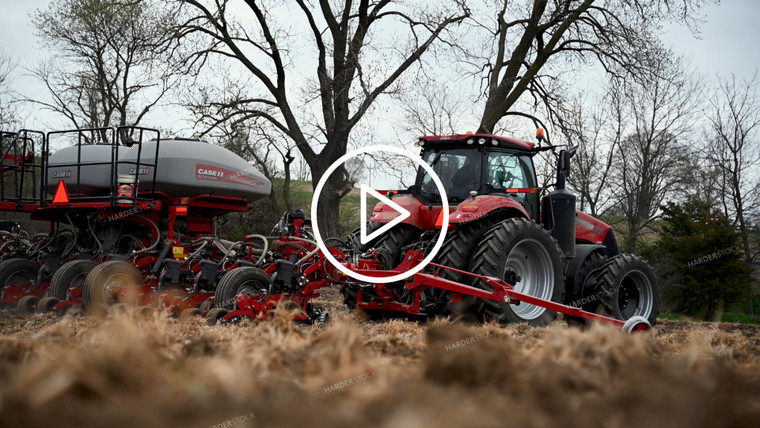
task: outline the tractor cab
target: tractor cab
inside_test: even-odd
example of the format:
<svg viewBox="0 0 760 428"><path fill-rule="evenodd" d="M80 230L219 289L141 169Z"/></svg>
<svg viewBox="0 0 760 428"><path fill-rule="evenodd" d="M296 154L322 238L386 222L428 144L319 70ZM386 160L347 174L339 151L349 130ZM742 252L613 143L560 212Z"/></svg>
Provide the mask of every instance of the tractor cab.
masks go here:
<svg viewBox="0 0 760 428"><path fill-rule="evenodd" d="M531 143L486 135L458 135L447 137L422 137L417 144L422 147L421 158L431 166L441 180L445 189L449 204L456 205L473 196L492 195L512 198L524 207L531 218L538 218L538 202L537 181L532 158L535 153ZM432 178L424 169L420 168L412 192L422 203L429 205L442 205L440 193Z"/></svg>

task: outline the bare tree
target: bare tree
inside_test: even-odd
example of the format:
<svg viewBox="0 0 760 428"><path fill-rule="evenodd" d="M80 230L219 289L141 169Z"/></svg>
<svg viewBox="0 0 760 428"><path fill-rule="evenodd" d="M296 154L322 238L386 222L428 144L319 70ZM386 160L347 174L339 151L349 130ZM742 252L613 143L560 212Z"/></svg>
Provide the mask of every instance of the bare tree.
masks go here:
<svg viewBox="0 0 760 428"><path fill-rule="evenodd" d="M61 115L77 128L89 128L139 124L146 114L162 100L169 90L176 86L182 73L186 71L174 59L178 44L175 35L171 32L173 12L160 3L148 0L53 0L46 11L37 10L33 21L43 45L57 52L54 57L36 67L32 73L45 84L51 95L51 101L32 100Z"/></svg>
<svg viewBox="0 0 760 428"><path fill-rule="evenodd" d="M609 182L617 152L616 148L619 144L622 123L613 124L612 118L622 116L614 110L623 107L619 104L610 103L613 94L609 93L598 102L592 103L590 107L586 107L583 102L575 102L572 108L572 115L567 117L566 126L561 130L571 146L578 145L579 149L573 158L573 172L568 178L568 182L579 194L579 207L581 211L587 211L595 217L606 212L612 206L607 202L609 198Z"/></svg>
<svg viewBox="0 0 760 428"><path fill-rule="evenodd" d="M469 98L469 94L465 96L453 85L440 82L425 74L423 69L416 82L415 89L400 97L401 107L404 113L405 120L402 125L408 133L413 133L415 137L426 135L449 135L466 132L462 129L463 123L463 118L469 114L472 106L468 101L464 103L460 100Z"/></svg>
<svg viewBox="0 0 760 428"><path fill-rule="evenodd" d="M12 131L17 124L17 114L16 109L13 103L13 93L10 84L10 78L15 66L11 57L6 55L4 51L0 50L0 130L8 131Z"/></svg>
<svg viewBox="0 0 760 428"><path fill-rule="evenodd" d="M711 166L718 171L720 201L725 214L741 232L745 261L750 264L754 262L760 252L752 246L752 226L750 220L759 213L760 193L758 189L760 182L757 175L760 167L760 143L757 138L760 127L760 105L758 77L756 73L751 79L737 82L736 77L732 75L730 79L720 81L718 88L710 99L711 110L708 116L710 127L708 134L707 158ZM753 313L751 297L747 308Z"/></svg>
<svg viewBox="0 0 760 428"><path fill-rule="evenodd" d="M485 104L479 130L491 134L497 123L506 115L521 112L513 109L524 94L532 96L535 104L542 104L547 116L557 121L562 119L562 94L548 87L564 77L549 67L576 61L600 64L609 74L620 76L628 75L637 76L655 69L657 65L660 44L656 38L659 27L664 21L679 20L691 25L695 24L694 13L707 0L499 0L500 8L496 13L488 6L485 11L486 17L474 20L473 31L486 33L483 44L469 50L467 62L485 74Z"/></svg>
<svg viewBox="0 0 760 428"><path fill-rule="evenodd" d="M698 107L699 83L680 60L671 61L669 56L663 56L655 74L648 79L638 82L613 80L613 110L616 116L615 121L622 130L621 135L625 135L618 144L610 181L613 199L617 208L624 218L626 229L625 252L633 252L644 228L650 225L657 215L666 198L675 194L687 180L691 150L688 141L694 130L693 120L699 112Z"/></svg>
<svg viewBox="0 0 760 428"><path fill-rule="evenodd" d="M251 95L217 106L219 120L262 118L268 121L291 139L309 165L315 186L329 166L346 152L351 133L380 95L389 92L398 80L432 45L446 28L458 23L468 16L467 10L457 2L451 7L439 7L440 11L411 10L402 3L389 0L346 2L296 0L293 10L278 8L261 1L246 0L250 17L244 24L237 22L227 0L188 0L181 2L185 8L186 18L183 25L185 35L205 35L211 45L196 54L196 58L205 61L212 55L231 59L244 69L256 86ZM292 99L294 68L288 55L289 50L311 46L317 61L310 87L305 91L318 106L322 116L315 123L297 112L308 107L297 105ZM344 167L329 177L319 202L319 223L325 235L332 235L338 231L338 210L333 209L353 185ZM289 28L290 23L299 20L310 34L311 40L298 39L298 46L294 46L295 32ZM288 25L277 21L275 11L288 16ZM382 50L384 55L372 58L369 52Z"/></svg>

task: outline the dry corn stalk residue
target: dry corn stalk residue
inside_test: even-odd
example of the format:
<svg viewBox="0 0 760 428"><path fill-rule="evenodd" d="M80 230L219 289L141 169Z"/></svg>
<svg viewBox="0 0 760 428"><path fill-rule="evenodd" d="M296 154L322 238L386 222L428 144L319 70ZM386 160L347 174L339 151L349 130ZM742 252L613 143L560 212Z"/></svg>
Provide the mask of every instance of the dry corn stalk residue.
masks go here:
<svg viewBox="0 0 760 428"><path fill-rule="evenodd" d="M558 427L719 427L760 426L760 328L754 326L689 324L663 321L650 333L626 336L612 327L598 325L586 331L567 327L561 320L547 327L481 325L469 326L444 320L421 323L403 320L371 322L346 313L338 314L328 326L308 326L290 322L291 314L280 310L272 320L209 327L201 318L181 321L158 314L125 311L100 318L42 315L20 316L9 311L0 313L0 426L208 427L212 426L393 427Z"/></svg>

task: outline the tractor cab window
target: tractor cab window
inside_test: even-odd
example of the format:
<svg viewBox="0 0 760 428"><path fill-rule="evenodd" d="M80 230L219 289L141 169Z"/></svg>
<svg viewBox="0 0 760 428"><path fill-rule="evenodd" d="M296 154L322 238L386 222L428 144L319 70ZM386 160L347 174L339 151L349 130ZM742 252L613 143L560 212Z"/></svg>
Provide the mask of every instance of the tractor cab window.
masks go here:
<svg viewBox="0 0 760 428"><path fill-rule="evenodd" d="M487 158L485 180L487 192L503 194L509 189L521 191L518 193L508 193L523 205L531 216L536 216L538 212L538 194L524 191L536 187L536 181L532 158L529 156L500 151L489 151Z"/></svg>
<svg viewBox="0 0 760 428"><path fill-rule="evenodd" d="M435 150L426 152L422 158L431 166L443 183L450 203L459 203L468 197L471 190L479 191L481 180L481 151L472 149L451 149L447 150ZM420 170L421 178L418 182L420 190L420 197L425 203L437 204L441 203L441 196L432 178L424 170Z"/></svg>

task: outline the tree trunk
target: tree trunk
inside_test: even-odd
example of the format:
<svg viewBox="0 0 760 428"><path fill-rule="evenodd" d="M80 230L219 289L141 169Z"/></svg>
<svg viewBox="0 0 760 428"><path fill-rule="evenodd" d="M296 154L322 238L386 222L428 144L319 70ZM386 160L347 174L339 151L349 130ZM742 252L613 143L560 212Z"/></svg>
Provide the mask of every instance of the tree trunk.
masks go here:
<svg viewBox="0 0 760 428"><path fill-rule="evenodd" d="M717 322L721 322L722 320L723 311L724 313L725 302L721 299L716 302L710 304L705 319L706 321Z"/></svg>
<svg viewBox="0 0 760 428"><path fill-rule="evenodd" d="M339 223L340 205L341 198L351 190L353 184L346 180L346 172L342 165L331 173L320 192L317 210L317 220L321 238L336 237L340 238L341 231ZM316 191L316 186L322 178L325 172L333 162L328 155L319 159L316 168L312 167L312 171L314 171L312 184ZM313 197L312 204L315 202Z"/></svg>

